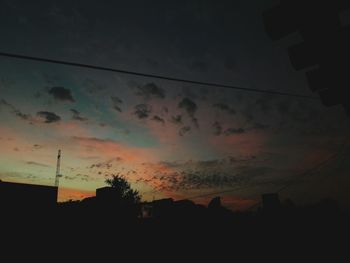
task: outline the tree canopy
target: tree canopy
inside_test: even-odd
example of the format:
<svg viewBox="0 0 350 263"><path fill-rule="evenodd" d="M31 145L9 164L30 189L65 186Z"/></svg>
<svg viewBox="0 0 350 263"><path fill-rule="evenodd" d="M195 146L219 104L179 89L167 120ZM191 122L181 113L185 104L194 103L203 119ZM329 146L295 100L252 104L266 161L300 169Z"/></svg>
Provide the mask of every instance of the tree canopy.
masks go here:
<svg viewBox="0 0 350 263"><path fill-rule="evenodd" d="M117 193L118 197L123 201L130 204L139 204L141 200L141 197L138 191L132 189L130 184L126 179L125 177L119 174L115 174L117 175L112 175L112 177L105 180L106 184L113 188Z"/></svg>

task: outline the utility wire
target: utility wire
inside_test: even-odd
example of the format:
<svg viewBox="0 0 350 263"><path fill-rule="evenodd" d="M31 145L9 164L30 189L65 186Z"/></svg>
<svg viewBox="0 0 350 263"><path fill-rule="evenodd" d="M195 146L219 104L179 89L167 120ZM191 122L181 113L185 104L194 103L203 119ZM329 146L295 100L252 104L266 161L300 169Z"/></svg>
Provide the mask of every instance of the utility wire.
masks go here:
<svg viewBox="0 0 350 263"><path fill-rule="evenodd" d="M99 70L131 75L149 78L153 78L158 79L186 83L207 86L217 87L231 89L239 90L248 92L252 92L263 93L267 94L284 96L295 97L314 100L319 100L319 98L311 96L299 94L269 90L265 90L250 88L245 88L236 86L217 83L213 83L193 80L185 79L153 74L131 71L121 69L117 69L113 68L81 63L58 60L23 55L10 53L0 52L0 56L4 57L35 61L49 63L65 65L91 69L95 70Z"/></svg>
<svg viewBox="0 0 350 263"><path fill-rule="evenodd" d="M308 175L312 175L312 171L313 172L318 169L322 167L323 166L327 165L329 162L337 157L339 153L337 153L333 155L325 160L314 167L306 171L299 176L298 177L297 179L291 182L277 190L276 193L279 193L292 186L300 181L300 179Z"/></svg>
<svg viewBox="0 0 350 263"><path fill-rule="evenodd" d="M261 184L258 184L245 186L234 188L229 189L221 191L213 192L205 194L198 195L186 198L189 199L195 199L203 197L211 196L219 194L227 193L239 190L241 190L249 188L258 187L262 185L268 184L272 184L274 183L273 181L269 181ZM291 182L283 186L283 187L276 191L278 193L284 190L300 180L300 176L304 176L307 175L313 171L325 165L339 154L339 152L338 152L333 155L315 166L304 172L299 176L298 175L298 180L294 180Z"/></svg>
<svg viewBox="0 0 350 263"><path fill-rule="evenodd" d="M225 193L229 193L235 191L247 189L255 187L261 187L259 186L269 184L274 183L269 181L270 182L267 182L259 184L244 186L233 188L221 191L213 192L205 194L198 195L189 197L185 198L191 200L204 197L216 195Z"/></svg>
<svg viewBox="0 0 350 263"><path fill-rule="evenodd" d="M314 171L319 169L328 164L333 160L334 160L340 156L346 148L347 142L348 141L346 138L342 145L342 149L341 149L326 159L320 163L316 165L308 170L304 172L295 180L282 187L278 190L275 192L279 193L284 190L297 183L304 177L308 175L312 175Z"/></svg>
<svg viewBox="0 0 350 263"><path fill-rule="evenodd" d="M280 193L282 191L299 182L302 176L303 177L312 174L312 172L321 168L326 165L330 162L338 157L342 152L346 146L347 144L347 139L343 144L343 149L340 150L321 162L317 164L313 167L305 171L299 175L297 179L290 182L282 187L276 191L276 193ZM252 185L243 186L220 191L197 195L189 197L186 197L186 199L193 200L199 198L211 196L226 193L247 189L255 187L257 187L268 184L272 184L275 182L273 181L269 181L264 183ZM250 207L245 210L250 210L261 204L261 200Z"/></svg>
<svg viewBox="0 0 350 263"><path fill-rule="evenodd" d="M284 190L298 182L300 179L300 177L303 177L322 167L323 166L327 165L330 161L336 158L340 153L341 152L337 152L325 160L304 172L299 176L297 180L293 180L293 181L285 185L275 192L279 193ZM211 196L219 194L227 193L240 190L256 187L267 184L271 184L274 182L270 181L272 182L267 182L262 184L239 187L222 191L215 192L194 196L188 198L186 198L191 200L203 197ZM261 204L261 201L258 202L245 210L247 210L247 211L252 209L256 207Z"/></svg>

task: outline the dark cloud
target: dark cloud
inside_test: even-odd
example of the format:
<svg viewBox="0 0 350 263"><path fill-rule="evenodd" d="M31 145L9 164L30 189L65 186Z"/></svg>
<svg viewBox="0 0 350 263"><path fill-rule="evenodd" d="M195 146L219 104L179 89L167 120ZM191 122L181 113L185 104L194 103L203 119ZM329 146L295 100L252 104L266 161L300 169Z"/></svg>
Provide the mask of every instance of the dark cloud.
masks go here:
<svg viewBox="0 0 350 263"><path fill-rule="evenodd" d="M112 168L113 167L113 163L118 163L122 161L122 158L118 157L114 158L113 158L106 161L93 164L87 168L93 169L94 168L106 169L108 170Z"/></svg>
<svg viewBox="0 0 350 263"><path fill-rule="evenodd" d="M195 117L193 117L192 120L193 123L196 128L199 129L199 123L197 118Z"/></svg>
<svg viewBox="0 0 350 263"><path fill-rule="evenodd" d="M251 123L255 118L251 108L247 107L241 111L242 116L246 119L247 123Z"/></svg>
<svg viewBox="0 0 350 263"><path fill-rule="evenodd" d="M180 102L179 102L178 106L180 109L184 109L189 115L189 116L193 117L197 110L197 104L190 99L189 98L185 98Z"/></svg>
<svg viewBox="0 0 350 263"><path fill-rule="evenodd" d="M76 136L72 136L71 138L76 141L82 142L86 142L101 143L116 143L118 142L111 139L102 139L94 137L84 137Z"/></svg>
<svg viewBox="0 0 350 263"><path fill-rule="evenodd" d="M185 162L161 162L161 168L165 166L171 168L168 172L164 172L164 169L152 169L154 171L151 181L156 184L156 188L159 190L172 190L170 191L197 189L211 189L215 188L240 187L254 186L261 185L267 182L271 183L271 179L273 178L276 183L280 180L275 176L280 174L280 172L266 166L255 165L255 166L250 165L260 161L254 156L246 156L244 157L229 157L221 159L206 160L200 161L194 161L190 160ZM152 168L152 164L145 164L150 166Z"/></svg>
<svg viewBox="0 0 350 263"><path fill-rule="evenodd" d="M263 113L267 113L272 110L273 106L273 101L271 101L275 98L272 96L263 95L260 99L259 97L255 102L255 105L258 106Z"/></svg>
<svg viewBox="0 0 350 263"><path fill-rule="evenodd" d="M119 98L115 96L113 96L111 97L113 109L117 110L118 112L122 112L122 110L120 106L122 104L122 100Z"/></svg>
<svg viewBox="0 0 350 263"><path fill-rule="evenodd" d="M144 99L157 98L164 99L165 97L165 93L163 89L158 86L154 83L147 83L146 85L138 87L137 95L144 97Z"/></svg>
<svg viewBox="0 0 350 263"><path fill-rule="evenodd" d="M331 111L324 111L320 109L317 105L309 103L305 103L304 101L294 101L290 99L283 99L279 101L274 105L277 112L280 116L277 126L280 128L284 128L289 130L293 130L302 133L312 131L318 131L319 135L324 134L329 134L333 132L331 127L339 129L340 125L339 126L338 118L328 118ZM337 115L339 117L341 116Z"/></svg>
<svg viewBox="0 0 350 263"><path fill-rule="evenodd" d="M165 124L165 120L162 118L156 115L154 116L153 116L152 120L154 120L154 121L162 123L164 125Z"/></svg>
<svg viewBox="0 0 350 263"><path fill-rule="evenodd" d="M44 164L36 162L31 161L27 161L29 162L26 162L26 164L31 165L43 167L51 167L51 166Z"/></svg>
<svg viewBox="0 0 350 263"><path fill-rule="evenodd" d="M13 111L13 113L18 117L23 120L31 120L32 118L30 114L25 114L18 110Z"/></svg>
<svg viewBox="0 0 350 263"><path fill-rule="evenodd" d="M34 144L33 147L34 149L39 150L37 149L42 149L43 147L43 146L38 144Z"/></svg>
<svg viewBox="0 0 350 263"><path fill-rule="evenodd" d="M181 189L193 189L214 188L218 188L238 185L243 182L243 177L225 175L217 173L211 173L207 174L203 172L199 171L195 171L191 172L189 171L184 173L183 172L183 176L179 182L177 187Z"/></svg>
<svg viewBox="0 0 350 263"><path fill-rule="evenodd" d="M36 181L38 177L38 176L31 174L27 174L29 175L25 176L26 179L30 179L32 181Z"/></svg>
<svg viewBox="0 0 350 263"><path fill-rule="evenodd" d="M169 111L168 107L164 106L162 109L164 113L165 111L166 115Z"/></svg>
<svg viewBox="0 0 350 263"><path fill-rule="evenodd" d="M200 98L201 97L203 96L201 96L202 90L200 89L201 90L196 89L192 89L187 86L183 86L181 90L182 93L181 94L183 98L189 98L191 100L196 100Z"/></svg>
<svg viewBox="0 0 350 263"><path fill-rule="evenodd" d="M212 105L214 106L212 107L217 108L228 113L233 115L236 114L236 111L232 108L226 104L222 103L217 103Z"/></svg>
<svg viewBox="0 0 350 263"><path fill-rule="evenodd" d="M94 179L90 177L90 176L86 174L81 174L79 173L72 176L67 175L63 177L66 180L79 180L87 182L89 181L93 181Z"/></svg>
<svg viewBox="0 0 350 263"><path fill-rule="evenodd" d="M234 129L236 128L228 128L230 129L226 129L224 133L227 136L235 134L242 134L246 132L247 131L242 128Z"/></svg>
<svg viewBox="0 0 350 263"><path fill-rule="evenodd" d="M0 106L5 106L9 106L9 105L6 100L2 99L0 99ZM0 108L1 110L1 107Z"/></svg>
<svg viewBox="0 0 350 263"><path fill-rule="evenodd" d="M180 136L184 136L186 133L190 132L191 128L190 126L185 126L181 128L178 133L179 133Z"/></svg>
<svg viewBox="0 0 350 263"><path fill-rule="evenodd" d="M65 180L74 180L77 178L74 176L69 176L67 175L63 177Z"/></svg>
<svg viewBox="0 0 350 263"><path fill-rule="evenodd" d="M73 115L72 114L72 119L80 121L87 121L88 119L84 117L81 116L80 112L74 109L69 110L71 111Z"/></svg>
<svg viewBox="0 0 350 263"><path fill-rule="evenodd" d="M52 123L57 122L61 120L61 117L52 112L42 111L38 112L37 111L37 116L41 117L42 118L43 118L45 123Z"/></svg>
<svg viewBox="0 0 350 263"><path fill-rule="evenodd" d="M190 117L192 121L195 126L195 127L199 128L199 125L198 120L195 116L197 109L198 108L196 103L190 99L188 98L184 98L180 103L179 101L178 108L183 109L187 112Z"/></svg>
<svg viewBox="0 0 350 263"><path fill-rule="evenodd" d="M264 130L268 128L269 128L269 126L264 124L258 123L254 123L254 126L253 124L252 129L257 130Z"/></svg>
<svg viewBox="0 0 350 263"><path fill-rule="evenodd" d="M136 105L135 108L134 114L140 119L143 119L148 118L152 110L150 106L147 104L138 104L140 105Z"/></svg>
<svg viewBox="0 0 350 263"><path fill-rule="evenodd" d="M175 124L177 125L181 125L183 124L182 120L182 116L180 115L175 115L177 116L172 116L170 121Z"/></svg>
<svg viewBox="0 0 350 263"><path fill-rule="evenodd" d="M23 120L33 121L32 120L32 118L30 114L26 114L22 112L14 106L6 101L7 100L1 99L0 102L0 106L2 105L6 107L11 110L12 113L19 118Z"/></svg>
<svg viewBox="0 0 350 263"><path fill-rule="evenodd" d="M217 121L215 121L212 126L213 126L214 130L214 135L218 136L222 134L223 130L221 123Z"/></svg>
<svg viewBox="0 0 350 263"><path fill-rule="evenodd" d="M63 87L53 87L47 92L50 94L57 100L60 101L66 101L75 102L75 101L72 95L70 90Z"/></svg>
<svg viewBox="0 0 350 263"><path fill-rule="evenodd" d="M95 179L90 176L86 174L83 174L79 173L75 175L76 178L81 180L82 181L88 182L89 181L94 181Z"/></svg>

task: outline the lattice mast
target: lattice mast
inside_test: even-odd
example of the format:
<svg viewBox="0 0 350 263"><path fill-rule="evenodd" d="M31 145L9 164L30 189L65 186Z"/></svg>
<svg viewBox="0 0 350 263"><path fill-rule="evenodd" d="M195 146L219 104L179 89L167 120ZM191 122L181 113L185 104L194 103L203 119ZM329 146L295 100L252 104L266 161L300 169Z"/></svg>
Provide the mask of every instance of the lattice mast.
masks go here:
<svg viewBox="0 0 350 263"><path fill-rule="evenodd" d="M59 177L61 176L60 171L61 154L61 150L58 150L57 161L56 171L55 182L55 187L58 187L59 185Z"/></svg>

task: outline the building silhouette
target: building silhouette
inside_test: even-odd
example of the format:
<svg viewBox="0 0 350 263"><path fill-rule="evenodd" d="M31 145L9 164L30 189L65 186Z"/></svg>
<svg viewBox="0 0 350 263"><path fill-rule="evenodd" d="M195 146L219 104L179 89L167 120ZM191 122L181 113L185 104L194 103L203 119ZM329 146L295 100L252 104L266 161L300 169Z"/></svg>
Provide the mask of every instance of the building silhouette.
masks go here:
<svg viewBox="0 0 350 263"><path fill-rule="evenodd" d="M302 37L303 41L288 48L288 53L293 67L297 70L304 70L311 90L318 93L322 102L326 106L331 106L342 104L350 117L350 99L348 89L350 82L349 75L350 71L349 67L350 55L350 26L343 23L341 17L342 12L350 8L350 2L345 0L322 1L314 0L303 1L285 0L270 9L265 11L263 15L265 27L268 35L274 40L278 40L296 32Z"/></svg>
<svg viewBox="0 0 350 263"><path fill-rule="evenodd" d="M7 209L19 211L21 210L34 209L48 209L55 208L57 204L58 187L52 186L39 185L7 182L0 181L0 207L2 210Z"/></svg>
<svg viewBox="0 0 350 263"><path fill-rule="evenodd" d="M262 194L262 199L263 211L266 212L274 212L278 211L281 207L281 205L279 197L277 193L264 193L266 194Z"/></svg>
<svg viewBox="0 0 350 263"><path fill-rule="evenodd" d="M96 197L97 201L102 202L115 202L119 200L119 193L114 189L112 187L106 186L107 187L103 187L96 189Z"/></svg>

